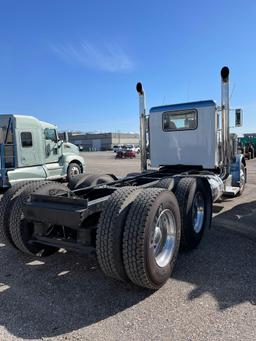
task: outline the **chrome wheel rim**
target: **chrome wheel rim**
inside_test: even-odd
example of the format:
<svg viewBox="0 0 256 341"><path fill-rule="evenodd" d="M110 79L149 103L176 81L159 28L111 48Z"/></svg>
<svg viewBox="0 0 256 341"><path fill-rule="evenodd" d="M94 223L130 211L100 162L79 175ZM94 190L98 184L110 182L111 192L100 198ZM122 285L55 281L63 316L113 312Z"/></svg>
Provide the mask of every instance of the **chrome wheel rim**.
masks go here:
<svg viewBox="0 0 256 341"><path fill-rule="evenodd" d="M78 167L73 166L70 171L70 175L71 177L75 177L76 175L80 174L80 172L78 168Z"/></svg>
<svg viewBox="0 0 256 341"><path fill-rule="evenodd" d="M160 267L164 267L169 264L172 258L174 251L176 243L176 230L177 230L175 218L171 210L167 209L163 209L160 213L157 218L154 229L153 239L154 255L156 263Z"/></svg>
<svg viewBox="0 0 256 341"><path fill-rule="evenodd" d="M201 192L197 192L194 198L193 202L192 211L193 227L195 232L198 233L200 232L203 226L204 220L204 200L203 196Z"/></svg>

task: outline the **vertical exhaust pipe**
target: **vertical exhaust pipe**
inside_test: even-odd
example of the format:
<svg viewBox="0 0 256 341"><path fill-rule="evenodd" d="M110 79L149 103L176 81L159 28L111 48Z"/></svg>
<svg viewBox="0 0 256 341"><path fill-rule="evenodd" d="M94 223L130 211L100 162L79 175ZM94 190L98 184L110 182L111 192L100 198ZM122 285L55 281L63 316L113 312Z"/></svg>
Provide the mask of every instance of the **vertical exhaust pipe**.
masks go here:
<svg viewBox="0 0 256 341"><path fill-rule="evenodd" d="M223 145L222 149L223 159L222 157L224 172L224 177L228 176L229 172L230 162L230 152L229 131L229 68L225 66L221 69L221 99L222 121L222 145Z"/></svg>
<svg viewBox="0 0 256 341"><path fill-rule="evenodd" d="M139 95L139 103L140 123L140 139L141 159L141 172L143 172L147 171L147 161L146 142L146 104L144 91L141 83L140 82L136 84L136 89Z"/></svg>
<svg viewBox="0 0 256 341"><path fill-rule="evenodd" d="M69 142L69 136L67 131L65 131L64 134L64 140L65 142Z"/></svg>

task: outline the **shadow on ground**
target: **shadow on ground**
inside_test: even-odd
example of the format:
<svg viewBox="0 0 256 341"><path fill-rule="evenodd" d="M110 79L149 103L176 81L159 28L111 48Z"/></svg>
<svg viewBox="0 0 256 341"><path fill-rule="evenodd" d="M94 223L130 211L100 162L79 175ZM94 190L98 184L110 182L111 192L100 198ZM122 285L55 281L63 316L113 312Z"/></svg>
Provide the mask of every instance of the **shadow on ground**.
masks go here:
<svg viewBox="0 0 256 341"><path fill-rule="evenodd" d="M12 334L19 337L33 339L55 336L70 332L102 320L134 305L149 296L151 292L136 288L131 285L108 279L99 271L95 258L87 259L72 253L58 254L45 259L39 261L11 251L3 245L0 249L1 260L0 287L0 323Z"/></svg>
<svg viewBox="0 0 256 341"><path fill-rule="evenodd" d="M0 261L1 270L0 275L0 323L12 334L21 338L33 339L56 336L82 328L112 316L144 300L153 293L129 285L106 279L99 270L94 258L89 259L72 253L60 253L40 262L12 251L2 245L0 249L1 256ZM211 232L206 237L198 249L188 253L180 254L173 276L177 280L195 284L196 288L188 294L188 300L192 300L206 293L210 293L216 300L221 310L245 302L254 302L256 297L256 263L255 259L256 237L256 202L240 205L214 218Z"/></svg>
<svg viewBox="0 0 256 341"><path fill-rule="evenodd" d="M173 276L177 280L194 284L197 287L188 294L188 300L192 300L206 294L212 295L215 299L220 309L225 309L241 303L248 302L256 305L256 288L255 284L256 280L256 201L241 204L213 218L212 227L210 231L198 249L190 252L180 254Z"/></svg>

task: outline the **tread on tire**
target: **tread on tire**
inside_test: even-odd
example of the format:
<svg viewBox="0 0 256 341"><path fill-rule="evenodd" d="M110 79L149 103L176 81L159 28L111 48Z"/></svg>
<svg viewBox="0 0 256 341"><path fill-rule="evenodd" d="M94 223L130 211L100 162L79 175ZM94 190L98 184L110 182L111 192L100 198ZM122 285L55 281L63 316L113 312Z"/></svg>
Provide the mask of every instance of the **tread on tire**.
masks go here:
<svg viewBox="0 0 256 341"><path fill-rule="evenodd" d="M126 221L123 240L123 256L126 273L131 281L135 284L142 287L155 290L160 288L170 277L179 250L180 234L180 216L178 203L173 193L163 189L155 188L150 188L142 191L137 197L130 208ZM150 245L155 216L160 208L172 210L171 211L175 219L176 229L175 243L172 256L169 263L163 267L159 267L156 262L153 255L153 249Z"/></svg>
<svg viewBox="0 0 256 341"><path fill-rule="evenodd" d="M32 183L27 186L15 201L12 208L10 216L10 231L12 239L17 248L22 252L32 255L41 257L50 255L59 250L57 248L50 246L39 244L32 244L28 242L33 232L33 225L29 225L33 223L25 222L23 211L24 206L29 198L31 194L35 193L42 194L50 194L51 191L67 191L67 188L62 184L51 181L38 181L40 182Z"/></svg>
<svg viewBox="0 0 256 341"><path fill-rule="evenodd" d="M136 189L136 187L125 187L115 191L110 197L106 203L100 217L97 230L96 245L97 259L102 270L106 275L119 280L128 280L124 267L122 253L123 230L124 228L125 220L129 211L131 203L132 203L141 190Z"/></svg>

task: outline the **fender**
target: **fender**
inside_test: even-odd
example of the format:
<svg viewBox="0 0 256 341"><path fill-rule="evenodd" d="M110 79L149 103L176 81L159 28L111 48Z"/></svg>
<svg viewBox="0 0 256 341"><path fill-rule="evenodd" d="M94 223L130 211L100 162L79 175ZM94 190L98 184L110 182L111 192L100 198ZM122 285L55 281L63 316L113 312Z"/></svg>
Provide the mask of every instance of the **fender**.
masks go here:
<svg viewBox="0 0 256 341"><path fill-rule="evenodd" d="M212 197L212 201L213 203L217 201L223 195L224 191L224 184L220 177L215 175L208 175L205 179L205 180L207 179L208 186L210 187L210 192Z"/></svg>
<svg viewBox="0 0 256 341"><path fill-rule="evenodd" d="M243 154L238 154L233 158L232 162L233 161L230 166L230 173L232 177L232 186L235 187L239 187L240 183L240 173L241 165L244 165L245 171L245 182L247 182L247 173L246 162Z"/></svg>
<svg viewBox="0 0 256 341"><path fill-rule="evenodd" d="M76 155L70 154L71 155L65 154L67 155L63 155L63 162L65 170L65 174L67 171L68 167L70 163L75 162L73 163L78 163L82 168L82 173L85 173L86 167L85 161L84 158L78 155L74 156Z"/></svg>

